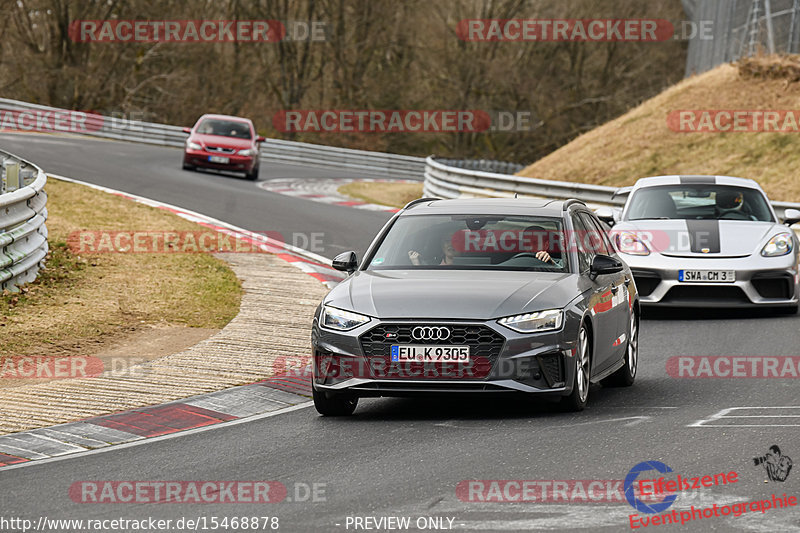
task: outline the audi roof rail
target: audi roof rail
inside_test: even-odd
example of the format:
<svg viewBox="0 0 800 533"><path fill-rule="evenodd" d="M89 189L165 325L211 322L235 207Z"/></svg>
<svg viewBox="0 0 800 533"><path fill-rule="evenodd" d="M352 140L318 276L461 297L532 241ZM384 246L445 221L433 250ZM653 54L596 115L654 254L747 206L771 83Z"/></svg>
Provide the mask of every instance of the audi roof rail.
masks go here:
<svg viewBox="0 0 800 533"><path fill-rule="evenodd" d="M411 207L420 203L425 202L432 201L441 200L441 198L425 197L426 198L421 198L413 200L406 204L403 208L403 210L409 209Z"/></svg>
<svg viewBox="0 0 800 533"><path fill-rule="evenodd" d="M587 207L585 203L585 202L582 201L577 199L569 199L564 201L562 208L563 211L566 211L569 207L570 206L575 204L580 205Z"/></svg>

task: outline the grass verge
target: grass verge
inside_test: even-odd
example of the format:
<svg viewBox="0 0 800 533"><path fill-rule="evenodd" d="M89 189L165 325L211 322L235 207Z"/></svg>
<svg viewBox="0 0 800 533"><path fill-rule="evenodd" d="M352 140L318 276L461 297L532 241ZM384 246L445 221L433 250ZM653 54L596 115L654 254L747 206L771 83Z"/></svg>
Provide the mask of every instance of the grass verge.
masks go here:
<svg viewBox="0 0 800 533"><path fill-rule="evenodd" d="M718 132L681 132L670 128L666 117L682 110L797 110L800 103L800 56L751 58L734 65L726 64L704 73L684 80L618 118L588 132L524 169L518 174L531 177L614 186L632 185L639 177L676 174L703 174L736 176L754 179L760 183L772 200L800 201L800 181L795 176L800 162L800 136L798 130L783 132L752 132L740 131Z"/></svg>
<svg viewBox="0 0 800 533"><path fill-rule="evenodd" d="M409 202L422 196L423 190L423 183L370 182L364 181L356 181L337 188L339 193L354 198L370 203L395 207L402 208Z"/></svg>
<svg viewBox="0 0 800 533"><path fill-rule="evenodd" d="M47 222L50 250L46 265L35 282L26 285L17 293L4 292L0 298L0 355L83 355L133 332L156 325L210 328L221 328L237 315L242 292L239 280L225 262L208 254L148 253L125 254L115 253L76 255L67 244L68 234L78 230L131 230L188 231L202 229L197 225L170 213L80 185L51 179L47 183L49 217Z"/></svg>

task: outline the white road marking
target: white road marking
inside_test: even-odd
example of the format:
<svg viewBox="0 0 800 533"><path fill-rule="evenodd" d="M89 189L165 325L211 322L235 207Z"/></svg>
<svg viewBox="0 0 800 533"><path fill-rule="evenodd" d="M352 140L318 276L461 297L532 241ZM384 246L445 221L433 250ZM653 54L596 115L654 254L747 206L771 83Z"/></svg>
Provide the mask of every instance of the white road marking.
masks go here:
<svg viewBox="0 0 800 533"><path fill-rule="evenodd" d="M628 417L624 417L608 419L604 419L584 422L565 425L553 426L548 426L547 429L558 428L563 428L579 426L593 424L613 422L628 420L633 420L633 421L623 425L628 426L632 426L638 424L647 420L651 418L650 416L630 416Z"/></svg>
<svg viewBox="0 0 800 533"><path fill-rule="evenodd" d="M708 418L699 420L687 425L686 427L723 427L727 428L734 427L800 427L800 419L797 423L787 424L781 424L771 423L765 419L786 418L800 418L800 406L757 406L755 407L733 407L724 409L712 415ZM740 419L755 419L762 420L764 423L750 423L746 424L726 423L725 421L730 420L737 421ZM791 409L796 410L796 414L774 414L770 412L762 412L765 410L774 410L777 409ZM739 414L737 413L746 410L754 410L757 414ZM715 422L721 422L716 425Z"/></svg>

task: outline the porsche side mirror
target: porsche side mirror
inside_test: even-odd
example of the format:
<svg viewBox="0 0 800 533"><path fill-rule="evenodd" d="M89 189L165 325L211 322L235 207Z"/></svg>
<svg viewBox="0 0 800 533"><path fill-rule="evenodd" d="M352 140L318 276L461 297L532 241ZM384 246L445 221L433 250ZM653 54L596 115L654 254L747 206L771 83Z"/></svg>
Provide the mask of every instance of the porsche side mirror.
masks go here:
<svg viewBox="0 0 800 533"><path fill-rule="evenodd" d="M613 208L608 206L602 206L594 210L596 215L600 220L604 222L610 226L614 225L616 221L615 213Z"/></svg>
<svg viewBox="0 0 800 533"><path fill-rule="evenodd" d="M784 212L784 224L789 225L796 224L794 223L800 222L800 210L790 208L786 208Z"/></svg>
<svg viewBox="0 0 800 533"><path fill-rule="evenodd" d="M332 267L337 270L351 273L355 271L358 265L356 253L353 251L348 251L340 254L335 257L332 262Z"/></svg>

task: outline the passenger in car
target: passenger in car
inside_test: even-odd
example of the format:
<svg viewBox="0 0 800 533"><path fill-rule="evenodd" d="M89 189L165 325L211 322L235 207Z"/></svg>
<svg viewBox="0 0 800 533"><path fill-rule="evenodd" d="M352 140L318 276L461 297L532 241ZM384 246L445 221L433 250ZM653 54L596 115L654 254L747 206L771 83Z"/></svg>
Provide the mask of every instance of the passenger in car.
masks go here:
<svg viewBox="0 0 800 533"><path fill-rule="evenodd" d="M424 264L436 264L436 262L441 257L439 265L450 265L455 264L453 260L456 255L456 251L452 241L452 237L445 237L441 242L441 255L434 256L431 262L423 262L422 256L417 250L410 250L408 253L409 259L413 265L418 266Z"/></svg>

